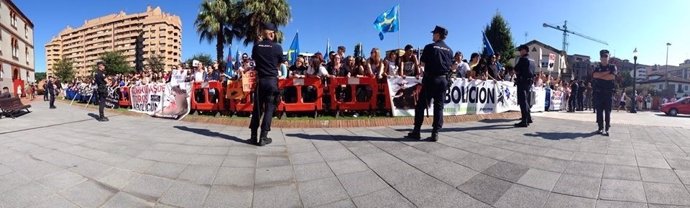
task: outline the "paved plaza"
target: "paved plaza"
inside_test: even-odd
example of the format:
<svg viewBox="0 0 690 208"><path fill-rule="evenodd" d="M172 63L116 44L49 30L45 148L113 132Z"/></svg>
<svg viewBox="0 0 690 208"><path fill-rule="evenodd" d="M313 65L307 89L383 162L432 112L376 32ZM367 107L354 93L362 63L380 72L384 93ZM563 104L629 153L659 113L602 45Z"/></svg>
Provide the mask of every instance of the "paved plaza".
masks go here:
<svg viewBox="0 0 690 208"><path fill-rule="evenodd" d="M110 115L110 122L100 124L89 115L95 110L58 103L58 110L49 110L46 103L34 102L33 112L14 119L0 118L0 208L40 207L348 207L623 207L628 208L690 206L690 129L677 123L690 122L689 117L669 118L650 113L635 115L615 114L610 138L592 133L596 127L592 113L546 113L535 116L535 124L527 128L512 128L513 120L496 120L447 124L436 143L401 139L409 130L410 126L324 129L273 129L270 134L274 142L264 148L248 144L249 128L156 119L142 116ZM647 117L673 123L668 125L663 122L634 123L629 120Z"/></svg>

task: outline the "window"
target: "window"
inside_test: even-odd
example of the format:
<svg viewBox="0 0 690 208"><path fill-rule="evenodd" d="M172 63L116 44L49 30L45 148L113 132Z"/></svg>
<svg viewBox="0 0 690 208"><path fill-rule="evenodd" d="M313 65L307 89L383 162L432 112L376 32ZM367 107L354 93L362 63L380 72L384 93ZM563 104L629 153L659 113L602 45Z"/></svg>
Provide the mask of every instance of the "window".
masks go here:
<svg viewBox="0 0 690 208"><path fill-rule="evenodd" d="M30 58L29 55L29 51L28 47L25 46L25 59L27 64L29 64L30 60L28 59Z"/></svg>
<svg viewBox="0 0 690 208"><path fill-rule="evenodd" d="M11 41L12 51L12 55L14 59L15 57L15 60L18 56L19 48L18 44L18 40L17 39L13 37Z"/></svg>
<svg viewBox="0 0 690 208"><path fill-rule="evenodd" d="M685 91L688 91L689 88L688 85L685 85Z"/></svg>
<svg viewBox="0 0 690 208"><path fill-rule="evenodd" d="M25 23L24 30L25 34L25 38L28 38L28 28L26 24Z"/></svg>
<svg viewBox="0 0 690 208"><path fill-rule="evenodd" d="M11 12L10 15L10 20L11 26L13 26L16 30L17 19L16 15L18 15L14 12Z"/></svg>

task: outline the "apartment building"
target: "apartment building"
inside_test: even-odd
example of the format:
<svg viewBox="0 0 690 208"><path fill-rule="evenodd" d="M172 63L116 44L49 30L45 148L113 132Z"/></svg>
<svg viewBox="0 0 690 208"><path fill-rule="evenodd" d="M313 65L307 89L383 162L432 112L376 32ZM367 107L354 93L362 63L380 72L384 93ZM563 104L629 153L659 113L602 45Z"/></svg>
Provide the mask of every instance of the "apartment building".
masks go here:
<svg viewBox="0 0 690 208"><path fill-rule="evenodd" d="M103 53L111 51L120 51L133 68L135 64L135 42L138 35L142 34L144 38L144 58L147 59L153 56L162 56L168 71L170 66L179 64L181 57L181 20L178 16L162 12L160 7L153 8L149 6L145 12L135 14L117 13L85 21L83 25L77 28L67 27L45 45L46 49L46 67L49 76L53 74L53 66L59 59L71 59L74 63L75 73L77 77L91 76L91 72Z"/></svg>

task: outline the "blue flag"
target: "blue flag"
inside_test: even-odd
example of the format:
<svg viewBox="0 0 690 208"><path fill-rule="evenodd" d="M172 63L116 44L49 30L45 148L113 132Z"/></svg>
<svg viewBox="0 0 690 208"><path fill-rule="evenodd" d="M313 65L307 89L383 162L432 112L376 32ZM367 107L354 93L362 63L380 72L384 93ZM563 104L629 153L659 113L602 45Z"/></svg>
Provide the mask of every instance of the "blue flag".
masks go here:
<svg viewBox="0 0 690 208"><path fill-rule="evenodd" d="M234 70L233 61L231 53L231 47L229 47L228 52L227 58L226 61L226 75L230 76L230 77L234 76Z"/></svg>
<svg viewBox="0 0 690 208"><path fill-rule="evenodd" d="M484 54L485 54L490 56L494 54L494 51L485 33L483 33L483 38L484 50Z"/></svg>
<svg viewBox="0 0 690 208"><path fill-rule="evenodd" d="M389 10L385 12L378 16L374 22L374 26L379 32L379 37L382 41L384 38L383 33L397 32L399 29L399 5L396 5Z"/></svg>
<svg viewBox="0 0 690 208"><path fill-rule="evenodd" d="M325 59L325 62L328 62L329 60L329 56L328 52L329 54L331 50L330 41L328 38L326 49L326 53L325 51L326 54L324 55Z"/></svg>
<svg viewBox="0 0 690 208"><path fill-rule="evenodd" d="M299 53L299 45L298 34L297 32L287 53L288 62L290 65L294 65Z"/></svg>

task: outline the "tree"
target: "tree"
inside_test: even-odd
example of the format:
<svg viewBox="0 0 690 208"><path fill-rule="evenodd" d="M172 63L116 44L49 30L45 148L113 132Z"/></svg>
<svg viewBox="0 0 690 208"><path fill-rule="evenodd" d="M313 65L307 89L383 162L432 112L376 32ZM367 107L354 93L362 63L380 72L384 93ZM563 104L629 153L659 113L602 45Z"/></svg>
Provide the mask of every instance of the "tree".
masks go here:
<svg viewBox="0 0 690 208"><path fill-rule="evenodd" d="M100 56L100 60L104 62L106 67L105 71L107 75L126 74L134 71L134 69L130 66L128 61L126 61L126 57L122 55L122 53L118 51L110 51L106 52ZM95 64L93 67L93 71L97 70L97 66Z"/></svg>
<svg viewBox="0 0 690 208"><path fill-rule="evenodd" d="M71 82L74 78L73 61L70 59L59 59L53 66L52 70L54 71L54 75L64 82Z"/></svg>
<svg viewBox="0 0 690 208"><path fill-rule="evenodd" d="M487 25L483 31L487 37L494 51L501 54L501 59L498 61L501 63L509 63L509 59L510 60L515 57L515 48L510 30L510 28L508 24L500 14L501 13L497 13L492 19L490 25ZM483 42L483 36L482 39Z"/></svg>
<svg viewBox="0 0 690 208"><path fill-rule="evenodd" d="M165 58L162 56L158 54L154 55L151 55L147 60L147 66L149 66L154 73L156 73L163 72L165 69Z"/></svg>
<svg viewBox="0 0 690 208"><path fill-rule="evenodd" d="M245 45L259 41L262 24L265 22L269 22L274 24L277 26L283 26L287 24L291 17L291 10L286 0L244 0L242 5L245 16L241 17L235 25L245 32L242 33L245 35L244 40ZM281 43L284 35L280 31L276 31L276 42Z"/></svg>
<svg viewBox="0 0 690 208"><path fill-rule="evenodd" d="M35 75L35 80L37 81L44 80L46 77L46 72L36 72Z"/></svg>
<svg viewBox="0 0 690 208"><path fill-rule="evenodd" d="M200 35L200 42L206 39L209 43L216 42L216 61L221 64L224 56L224 46L232 44L232 40L244 37L242 28L239 28L243 25L241 24L243 3L237 0L204 0L200 6L200 11L194 23L198 34Z"/></svg>
<svg viewBox="0 0 690 208"><path fill-rule="evenodd" d="M185 65L186 64L191 67L192 67L192 63L194 59L195 60L199 61L206 66L210 66L212 63L213 62L211 56L208 54L202 53L198 53L193 56L185 61Z"/></svg>
<svg viewBox="0 0 690 208"><path fill-rule="evenodd" d="M620 86L623 88L631 88L633 84L633 78L631 75L630 71L621 71L619 80L616 80L620 82Z"/></svg>

